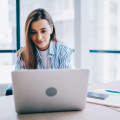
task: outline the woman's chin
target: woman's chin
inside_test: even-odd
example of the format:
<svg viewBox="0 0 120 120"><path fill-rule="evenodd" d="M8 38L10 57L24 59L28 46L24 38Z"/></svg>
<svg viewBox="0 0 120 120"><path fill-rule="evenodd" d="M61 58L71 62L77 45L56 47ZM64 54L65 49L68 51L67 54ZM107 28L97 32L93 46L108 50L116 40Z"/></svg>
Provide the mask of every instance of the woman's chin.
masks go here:
<svg viewBox="0 0 120 120"><path fill-rule="evenodd" d="M41 43L36 45L39 47L37 48L41 48L40 49L45 47L45 45Z"/></svg>

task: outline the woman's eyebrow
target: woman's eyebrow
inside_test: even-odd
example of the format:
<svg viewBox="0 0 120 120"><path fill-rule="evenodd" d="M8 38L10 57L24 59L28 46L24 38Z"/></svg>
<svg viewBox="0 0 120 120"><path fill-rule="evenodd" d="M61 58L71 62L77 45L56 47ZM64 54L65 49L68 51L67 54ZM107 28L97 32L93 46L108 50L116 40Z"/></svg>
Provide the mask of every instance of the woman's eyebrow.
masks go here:
<svg viewBox="0 0 120 120"><path fill-rule="evenodd" d="M37 30L31 29L31 31L35 31Z"/></svg>
<svg viewBox="0 0 120 120"><path fill-rule="evenodd" d="M39 30L45 30L47 28L42 28ZM37 31L35 29L31 29L31 31Z"/></svg>
<svg viewBox="0 0 120 120"><path fill-rule="evenodd" d="M39 30L43 30L47 28L42 28Z"/></svg>

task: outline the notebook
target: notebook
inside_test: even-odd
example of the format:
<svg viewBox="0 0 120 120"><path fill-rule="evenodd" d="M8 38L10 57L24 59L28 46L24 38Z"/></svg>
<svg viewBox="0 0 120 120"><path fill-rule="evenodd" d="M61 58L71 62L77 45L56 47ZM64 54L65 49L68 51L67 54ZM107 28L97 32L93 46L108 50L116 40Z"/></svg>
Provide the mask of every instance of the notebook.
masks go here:
<svg viewBox="0 0 120 120"><path fill-rule="evenodd" d="M13 71L12 73L13 91L14 95L15 107L17 113L27 113L46 112L64 111L77 110L81 110L85 107L87 92L88 80L89 72L90 71L81 69L83 70L76 69L68 70L62 69L64 70L40 70L36 69L38 70L21 70Z"/></svg>
<svg viewBox="0 0 120 120"><path fill-rule="evenodd" d="M106 92L106 89L97 89L93 91L91 91L96 93L100 94L98 93L103 94L108 96L104 99L100 99L87 97L87 102L95 104L103 105L109 107L120 108L120 93L118 93Z"/></svg>

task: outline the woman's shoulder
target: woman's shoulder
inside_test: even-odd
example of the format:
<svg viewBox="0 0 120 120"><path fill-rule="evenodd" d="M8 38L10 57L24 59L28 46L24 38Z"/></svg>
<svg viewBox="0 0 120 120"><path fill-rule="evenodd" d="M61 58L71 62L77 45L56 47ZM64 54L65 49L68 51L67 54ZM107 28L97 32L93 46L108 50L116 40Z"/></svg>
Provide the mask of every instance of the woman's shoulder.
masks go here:
<svg viewBox="0 0 120 120"><path fill-rule="evenodd" d="M67 55L65 54L71 55L74 51L75 50L69 47L63 42L59 42L61 41L57 42L56 47L57 45L57 53L58 53L64 56L65 55Z"/></svg>
<svg viewBox="0 0 120 120"><path fill-rule="evenodd" d="M17 57L19 60L23 60L24 58L24 47L20 48L16 53Z"/></svg>
<svg viewBox="0 0 120 120"><path fill-rule="evenodd" d="M59 41L56 43L57 49L63 50L64 49L68 49L69 47L63 42Z"/></svg>
<svg viewBox="0 0 120 120"><path fill-rule="evenodd" d="M24 48L20 48L16 53L17 57L15 69L25 69L24 58Z"/></svg>

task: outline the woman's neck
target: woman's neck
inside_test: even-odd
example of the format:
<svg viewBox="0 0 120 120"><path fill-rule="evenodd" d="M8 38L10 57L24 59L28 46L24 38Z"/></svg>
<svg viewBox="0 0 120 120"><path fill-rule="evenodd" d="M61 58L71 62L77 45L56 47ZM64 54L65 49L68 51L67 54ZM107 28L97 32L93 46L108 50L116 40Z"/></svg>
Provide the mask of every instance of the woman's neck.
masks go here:
<svg viewBox="0 0 120 120"><path fill-rule="evenodd" d="M41 50L39 51L44 51L48 49L49 48L49 44L51 43L48 44L42 48L38 48Z"/></svg>

